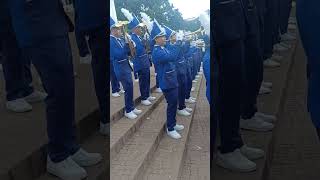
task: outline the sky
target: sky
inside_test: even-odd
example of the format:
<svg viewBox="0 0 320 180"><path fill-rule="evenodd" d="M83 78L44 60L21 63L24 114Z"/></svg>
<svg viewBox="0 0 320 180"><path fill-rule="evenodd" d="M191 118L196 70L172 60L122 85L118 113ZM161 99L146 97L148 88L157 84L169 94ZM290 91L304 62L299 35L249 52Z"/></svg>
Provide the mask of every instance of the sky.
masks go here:
<svg viewBox="0 0 320 180"><path fill-rule="evenodd" d="M186 19L197 17L203 12L208 9L210 9L210 0L170 0L168 1L174 5L174 7L178 8L181 13L183 18Z"/></svg>

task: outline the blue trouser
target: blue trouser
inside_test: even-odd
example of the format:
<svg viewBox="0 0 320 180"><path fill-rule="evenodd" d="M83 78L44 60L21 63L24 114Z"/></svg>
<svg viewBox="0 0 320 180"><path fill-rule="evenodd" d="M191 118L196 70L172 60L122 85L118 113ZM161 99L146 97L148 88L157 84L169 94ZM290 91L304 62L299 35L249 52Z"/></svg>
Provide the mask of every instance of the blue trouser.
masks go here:
<svg viewBox="0 0 320 180"><path fill-rule="evenodd" d="M75 34L77 46L79 50L79 55L82 57L84 57L90 53L86 38L85 37L86 34L85 33L80 31L78 28L78 26L75 26ZM77 12L75 12L75 20L77 23L78 19Z"/></svg>
<svg viewBox="0 0 320 180"><path fill-rule="evenodd" d="M89 40L89 44L92 54L92 60L91 64L93 75L95 87L96 96L97 96L100 109L102 116L101 122L103 123L107 123L109 122L109 118L107 115L107 111L108 93L109 85L105 82L108 82L108 72L107 57L108 59L107 52L108 48L107 47L107 38L105 34L106 30L103 28L98 28L90 32L88 32Z"/></svg>
<svg viewBox="0 0 320 180"><path fill-rule="evenodd" d="M156 65L154 64L155 71L156 75L156 88L160 88L159 83L160 79L159 81L159 74L158 76Z"/></svg>
<svg viewBox="0 0 320 180"><path fill-rule="evenodd" d="M242 67L244 60L244 42L241 40L236 40L225 46L218 48L218 59L217 57L219 73L218 80L218 112L219 125L221 136L221 144L219 148L222 154L223 153L233 152L236 148L240 148L243 144L239 131L240 105L241 101L240 96L241 98L240 88L242 85Z"/></svg>
<svg viewBox="0 0 320 180"><path fill-rule="evenodd" d="M125 97L124 95L125 105L125 111L128 113L134 110L133 95L133 85L132 76L131 72L130 72L119 70L119 72L115 71L116 72L116 76L117 78L121 83L125 91Z"/></svg>
<svg viewBox="0 0 320 180"><path fill-rule="evenodd" d="M307 63L308 85L308 109L312 120L316 128L320 129L320 110L319 112L320 106L320 53L318 44L320 41L320 34L319 36L320 28L320 24L315 22L319 21L320 16L320 12L318 8L320 4L320 1L316 0L310 0L306 1L298 0L297 3L297 21L301 38L305 51L307 58Z"/></svg>
<svg viewBox="0 0 320 180"><path fill-rule="evenodd" d="M259 35L260 37L258 18L255 22L250 22L252 27L257 30L252 34L248 34L245 41L245 56L243 70L243 80L242 91L241 102L242 100L241 107L241 117L244 119L249 119L253 117L257 111L257 99L262 81L263 81L263 64L261 50L259 46L260 42ZM256 18L256 15L252 16Z"/></svg>
<svg viewBox="0 0 320 180"><path fill-rule="evenodd" d="M162 90L168 105L167 106L167 127L168 131L173 131L176 124L176 115L178 100L178 88L174 88L170 89Z"/></svg>
<svg viewBox="0 0 320 180"><path fill-rule="evenodd" d="M79 146L76 142L75 109L75 93L73 69L72 56L68 35L67 35L46 40L27 48L23 49L27 57L31 59L39 74L42 80L43 85L48 95L45 101L46 103L47 130L49 142L48 143L48 153L52 162L59 162L78 151Z"/></svg>
<svg viewBox="0 0 320 180"><path fill-rule="evenodd" d="M179 105L178 109L181 110L185 109L186 107L185 103L185 99L186 95L185 97L186 83L186 76L187 75L183 74L178 73L177 75L178 85L179 83L178 92L178 99Z"/></svg>
<svg viewBox="0 0 320 180"><path fill-rule="evenodd" d="M9 101L25 97L31 94L34 90L32 86L32 76L30 67L31 63L30 59L23 56L20 48L17 43L15 35L12 29L8 29L5 33L0 36L2 40L2 48L4 57L2 63L5 82L7 95L6 96L7 100Z"/></svg>
<svg viewBox="0 0 320 180"><path fill-rule="evenodd" d="M144 68L137 71L139 79L139 84L141 96L141 100L146 100L150 95L150 68L148 67L149 68Z"/></svg>
<svg viewBox="0 0 320 180"><path fill-rule="evenodd" d="M187 67L186 80L186 85L185 94L185 98L188 99L190 98L190 96L192 85L192 78L191 69L190 65L189 66L187 62ZM188 61L189 61L190 64L190 61L188 60L187 60Z"/></svg>
<svg viewBox="0 0 320 180"><path fill-rule="evenodd" d="M283 34L287 33L288 25L288 23L289 19L292 6L292 0L281 0L280 3L280 33Z"/></svg>
<svg viewBox="0 0 320 180"><path fill-rule="evenodd" d="M110 62L110 77L112 89L112 93L115 93L120 91L120 85L118 80L115 74L114 69L112 62Z"/></svg>
<svg viewBox="0 0 320 180"><path fill-rule="evenodd" d="M263 40L264 44L263 51L263 59L265 60L272 57L273 52L274 38L274 24L276 20L274 19L276 19L274 11L274 1L276 0L271 0L266 2L266 13L264 19L264 31Z"/></svg>

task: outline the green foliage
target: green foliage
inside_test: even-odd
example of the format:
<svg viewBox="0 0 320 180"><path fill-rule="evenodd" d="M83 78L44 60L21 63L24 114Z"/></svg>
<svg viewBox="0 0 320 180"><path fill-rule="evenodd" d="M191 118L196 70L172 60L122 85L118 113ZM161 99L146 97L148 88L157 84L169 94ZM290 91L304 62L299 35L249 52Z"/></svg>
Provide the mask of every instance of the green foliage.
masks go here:
<svg viewBox="0 0 320 180"><path fill-rule="evenodd" d="M182 14L178 11L180 10L174 8L172 4L169 3L169 0L115 0L115 4L118 18L118 20L127 20L123 14L122 15L121 8L129 9L128 10L132 13L134 13L138 18L142 18L140 16L140 12L144 12L148 15L153 19L154 18L161 24L163 24L173 29L174 30L179 30L181 29L189 31L194 31L200 28L200 23L197 19L190 21L186 21L182 18Z"/></svg>

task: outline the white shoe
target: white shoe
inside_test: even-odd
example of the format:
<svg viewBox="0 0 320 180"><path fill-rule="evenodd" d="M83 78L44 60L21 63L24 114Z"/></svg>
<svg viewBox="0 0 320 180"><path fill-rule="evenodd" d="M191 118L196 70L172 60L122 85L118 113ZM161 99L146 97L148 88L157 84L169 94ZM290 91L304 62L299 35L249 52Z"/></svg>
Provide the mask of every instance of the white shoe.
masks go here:
<svg viewBox="0 0 320 180"><path fill-rule="evenodd" d="M137 118L137 115L132 111L128 113L125 112L125 116L130 119L134 119Z"/></svg>
<svg viewBox="0 0 320 180"><path fill-rule="evenodd" d="M186 107L185 110L190 113L193 111L192 108Z"/></svg>
<svg viewBox="0 0 320 180"><path fill-rule="evenodd" d="M101 122L100 123L100 130L99 130L101 134L105 136L110 135L110 124L109 123L105 124Z"/></svg>
<svg viewBox="0 0 320 180"><path fill-rule="evenodd" d="M297 28L298 27L294 24L289 24L288 27L289 30L296 30Z"/></svg>
<svg viewBox="0 0 320 180"><path fill-rule="evenodd" d="M271 123L272 123L276 121L276 117L272 115L268 115L260 112L256 112L255 115L257 117L261 119L266 122Z"/></svg>
<svg viewBox="0 0 320 180"><path fill-rule="evenodd" d="M263 81L262 83L262 87L263 86L267 88L272 88L273 84L271 82L267 82Z"/></svg>
<svg viewBox="0 0 320 180"><path fill-rule="evenodd" d="M250 160L255 160L263 158L265 153L264 152L263 150L255 148L252 148L245 145L243 145L240 149L241 154L248 158Z"/></svg>
<svg viewBox="0 0 320 180"><path fill-rule="evenodd" d="M112 96L115 97L120 97L121 96L117 91L116 93L112 93Z"/></svg>
<svg viewBox="0 0 320 180"><path fill-rule="evenodd" d="M242 129L256 131L260 132L264 132L271 131L274 127L275 126L271 123L269 123L264 121L260 118L256 116L255 116L250 119L241 119L240 122L240 128Z"/></svg>
<svg viewBox="0 0 320 180"><path fill-rule="evenodd" d="M276 61L279 62L283 59L283 57L279 55L273 54L275 55L272 55L271 59Z"/></svg>
<svg viewBox="0 0 320 180"><path fill-rule="evenodd" d="M136 109L136 107L133 111L134 114L138 115L142 113L142 110Z"/></svg>
<svg viewBox="0 0 320 180"><path fill-rule="evenodd" d="M271 89L264 86L261 86L259 92L260 95L267 94L269 94L273 91Z"/></svg>
<svg viewBox="0 0 320 180"><path fill-rule="evenodd" d="M274 50L276 51L283 52L281 51L286 51L289 49L285 47L280 44L275 44L274 46Z"/></svg>
<svg viewBox="0 0 320 180"><path fill-rule="evenodd" d="M141 103L143 105L148 106L152 104L148 99L146 100L142 100Z"/></svg>
<svg viewBox="0 0 320 180"><path fill-rule="evenodd" d="M280 63L276 62L271 59L268 59L263 62L264 67L269 68L280 67Z"/></svg>
<svg viewBox="0 0 320 180"><path fill-rule="evenodd" d="M160 88L156 88L155 91L157 93L162 93L162 90Z"/></svg>
<svg viewBox="0 0 320 180"><path fill-rule="evenodd" d="M197 81L198 80L193 80L192 83L196 83Z"/></svg>
<svg viewBox="0 0 320 180"><path fill-rule="evenodd" d="M47 96L47 94L39 91L35 91L29 95L23 98L28 102L31 103L34 103L44 101Z"/></svg>
<svg viewBox="0 0 320 180"><path fill-rule="evenodd" d="M217 157L216 161L217 165L230 170L238 172L250 172L256 170L256 165L255 163L251 161L240 152L240 149L237 149L233 152L222 154L219 152L217 153Z"/></svg>
<svg viewBox="0 0 320 180"><path fill-rule="evenodd" d="M291 47L290 43L289 45L288 42L284 41L283 41L279 43L280 45L288 49L292 48Z"/></svg>
<svg viewBox="0 0 320 180"><path fill-rule="evenodd" d="M167 133L171 138L176 139L180 139L181 137L181 136L176 130L170 131L169 132L167 128Z"/></svg>
<svg viewBox="0 0 320 180"><path fill-rule="evenodd" d="M200 75L197 75L196 76L197 79L200 78ZM199 74L199 72L197 73Z"/></svg>
<svg viewBox="0 0 320 180"><path fill-rule="evenodd" d="M196 102L195 100L190 97L189 99L185 99L185 102L188 103L192 104Z"/></svg>
<svg viewBox="0 0 320 180"><path fill-rule="evenodd" d="M184 129L184 126L182 125L176 124L174 127L174 128L176 131L180 131Z"/></svg>
<svg viewBox="0 0 320 180"><path fill-rule="evenodd" d="M56 176L62 179L63 180L81 180L87 177L87 172L81 167L70 157L60 162L56 163L52 162L49 156L47 158L47 172Z"/></svg>
<svg viewBox="0 0 320 180"><path fill-rule="evenodd" d="M195 88L193 86L191 89L191 92L194 92L195 90Z"/></svg>
<svg viewBox="0 0 320 180"><path fill-rule="evenodd" d="M21 98L19 99L14 100L10 101L7 101L6 104L6 108L11 111L19 113L27 112L32 110L32 107L25 99Z"/></svg>
<svg viewBox="0 0 320 180"><path fill-rule="evenodd" d="M187 111L184 109L182 110L177 110L177 114L183 116L190 116L191 114Z"/></svg>
<svg viewBox="0 0 320 180"><path fill-rule="evenodd" d="M281 35L281 40L284 41L291 41L296 40L296 37L293 36L288 33Z"/></svg>
<svg viewBox="0 0 320 180"><path fill-rule="evenodd" d="M97 153L89 153L84 150L85 149L80 148L76 153L71 156L72 160L78 164L79 166L86 167L95 165L101 162L102 161L102 157L101 154Z"/></svg>
<svg viewBox="0 0 320 180"><path fill-rule="evenodd" d="M90 54L88 54L84 57L80 57L80 64L91 64L92 59L92 55Z"/></svg>
<svg viewBox="0 0 320 180"><path fill-rule="evenodd" d="M122 88L119 92L120 94L124 94L125 92Z"/></svg>
<svg viewBox="0 0 320 180"><path fill-rule="evenodd" d="M156 97L151 96L149 97L148 98L149 101L153 101L156 100Z"/></svg>
<svg viewBox="0 0 320 180"><path fill-rule="evenodd" d="M136 79L133 81L138 82L139 82L139 79Z"/></svg>

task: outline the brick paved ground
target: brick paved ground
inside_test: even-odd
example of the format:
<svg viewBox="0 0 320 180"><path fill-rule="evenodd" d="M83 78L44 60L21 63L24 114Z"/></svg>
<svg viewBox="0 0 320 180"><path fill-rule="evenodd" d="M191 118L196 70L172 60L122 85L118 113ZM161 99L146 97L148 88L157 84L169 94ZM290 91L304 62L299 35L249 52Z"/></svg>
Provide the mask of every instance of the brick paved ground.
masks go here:
<svg viewBox="0 0 320 180"><path fill-rule="evenodd" d="M206 90L205 85L205 80L204 80L200 89L200 93L197 102L197 106L192 124L191 125L190 133L186 148L186 156L183 165L181 173L178 180L209 180L210 178L210 135L210 107L208 103L207 99L205 95Z"/></svg>
<svg viewBox="0 0 320 180"><path fill-rule="evenodd" d="M277 124L277 128L275 133L274 140L273 159L271 163L270 174L268 180L320 180L320 143L307 111L306 104L307 87L306 76L306 59L300 41L295 55L293 68L290 74L289 78L284 107L279 120Z"/></svg>

